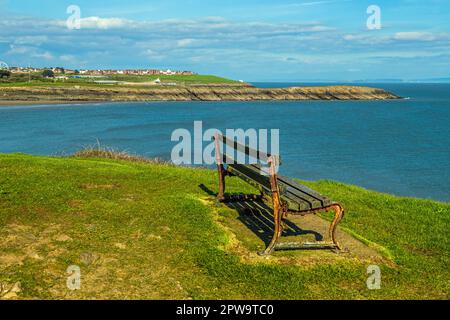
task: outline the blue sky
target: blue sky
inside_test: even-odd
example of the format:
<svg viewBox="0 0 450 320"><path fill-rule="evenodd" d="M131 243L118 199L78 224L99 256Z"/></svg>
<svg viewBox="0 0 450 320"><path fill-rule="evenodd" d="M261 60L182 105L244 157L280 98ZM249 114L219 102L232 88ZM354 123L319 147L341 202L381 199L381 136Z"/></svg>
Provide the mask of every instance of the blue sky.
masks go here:
<svg viewBox="0 0 450 320"><path fill-rule="evenodd" d="M305 0L301 1L233 0L162 0L158 1L140 0L0 0L0 60L10 65L61 66L73 68L165 68L193 70L200 73L213 74L250 81L301 81L377 79L418 79L450 77L450 0L401 0L397 1L375 0ZM381 30L369 30L365 24L369 16L366 11L369 5L378 5L381 10ZM68 5L78 5L81 11L81 30L71 30L66 27Z"/></svg>

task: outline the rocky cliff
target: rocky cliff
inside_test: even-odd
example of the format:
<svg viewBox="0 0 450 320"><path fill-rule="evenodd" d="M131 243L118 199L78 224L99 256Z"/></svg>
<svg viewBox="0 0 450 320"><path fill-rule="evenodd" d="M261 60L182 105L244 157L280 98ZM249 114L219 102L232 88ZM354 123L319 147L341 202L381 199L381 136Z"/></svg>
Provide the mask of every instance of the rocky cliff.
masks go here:
<svg viewBox="0 0 450 320"><path fill-rule="evenodd" d="M0 101L12 101L35 102L44 101L48 102L55 101L80 102L87 101L204 101L240 101L263 100L374 100L397 99L401 97L381 89L365 87L351 86L296 87L284 88L259 88L242 85L238 86L220 85L205 85L203 86L163 86L144 88L123 87L67 86L32 86L0 87Z"/></svg>

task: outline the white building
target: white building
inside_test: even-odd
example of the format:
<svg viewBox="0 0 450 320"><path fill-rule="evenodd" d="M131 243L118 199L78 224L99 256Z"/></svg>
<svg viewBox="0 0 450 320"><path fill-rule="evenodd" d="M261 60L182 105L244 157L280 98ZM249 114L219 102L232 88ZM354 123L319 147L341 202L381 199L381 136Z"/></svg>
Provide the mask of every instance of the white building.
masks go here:
<svg viewBox="0 0 450 320"><path fill-rule="evenodd" d="M162 69L161 74L166 75L174 75L177 73L169 69L165 70L167 71L163 71Z"/></svg>

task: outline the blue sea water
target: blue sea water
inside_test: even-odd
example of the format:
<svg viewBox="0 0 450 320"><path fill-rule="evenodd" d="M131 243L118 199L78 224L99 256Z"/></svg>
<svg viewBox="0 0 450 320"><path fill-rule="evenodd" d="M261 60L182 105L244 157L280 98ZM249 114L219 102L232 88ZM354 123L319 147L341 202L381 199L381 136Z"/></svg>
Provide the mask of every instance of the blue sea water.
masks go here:
<svg viewBox="0 0 450 320"><path fill-rule="evenodd" d="M377 84L368 85L384 88L409 99L390 101L288 101L252 102L176 102L114 103L71 105L23 106L0 107L0 153L22 152L39 155L51 155L70 154L87 145L95 144L98 139L102 144L145 156L169 159L171 150L176 143L170 140L173 129L182 128L192 130L194 120L202 120L204 129L211 128L223 129L228 128L280 128L280 150L283 161L281 172L286 175L307 180L332 179L392 194L450 201L450 84ZM262 87L278 87L304 84L256 83Z"/></svg>

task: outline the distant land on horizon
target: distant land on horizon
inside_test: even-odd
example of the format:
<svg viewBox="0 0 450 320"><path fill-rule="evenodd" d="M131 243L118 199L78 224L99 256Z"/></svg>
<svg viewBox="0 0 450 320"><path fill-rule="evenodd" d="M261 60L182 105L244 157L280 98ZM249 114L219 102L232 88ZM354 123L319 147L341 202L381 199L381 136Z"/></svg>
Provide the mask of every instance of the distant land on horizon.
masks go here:
<svg viewBox="0 0 450 320"><path fill-rule="evenodd" d="M178 75L176 74L192 75L199 74L190 70L172 70L169 68L119 68L104 68L100 67L87 69L81 68L72 69L63 67L42 67L20 66L13 66L9 68L12 72L23 72L30 68L35 71L41 71L46 69L50 69L56 72L60 69L72 72L75 70L84 71L80 74L90 74L93 72L101 72L106 75L111 74L123 74L135 72L135 74L144 75ZM248 80L243 80L248 83L331 83L335 84L344 83L350 84L351 83L450 83L450 76L448 77L427 78L411 79L388 78L384 79L351 79L339 80L315 79L287 80L280 79ZM222 76L225 78L232 79L232 77ZM236 81L239 79L233 79ZM212 74L217 74L213 72Z"/></svg>
<svg viewBox="0 0 450 320"><path fill-rule="evenodd" d="M343 83L341 84L358 83L363 83L367 84L374 83L450 83L450 77L445 77L443 78L416 79L368 79L346 80L322 80L318 79L310 80L270 80L272 81L267 80L263 80L247 81L250 83L331 83L336 84Z"/></svg>

